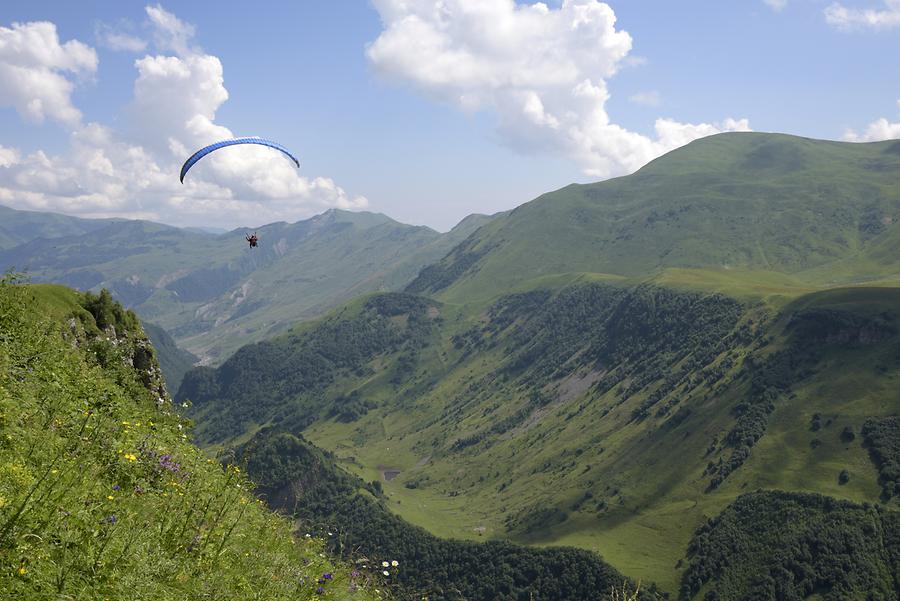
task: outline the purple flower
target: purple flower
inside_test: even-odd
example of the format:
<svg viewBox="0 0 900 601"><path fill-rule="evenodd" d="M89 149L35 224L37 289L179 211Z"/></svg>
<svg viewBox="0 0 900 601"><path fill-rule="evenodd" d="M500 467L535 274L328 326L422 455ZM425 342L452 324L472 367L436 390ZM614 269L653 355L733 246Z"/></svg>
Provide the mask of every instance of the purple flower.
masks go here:
<svg viewBox="0 0 900 601"><path fill-rule="evenodd" d="M352 572L351 570L350 577L352 578L356 578L360 576L360 572L357 570L353 570Z"/></svg>
<svg viewBox="0 0 900 601"><path fill-rule="evenodd" d="M325 589L323 587L319 586L316 590L316 593L319 594L323 594L325 593Z"/></svg>
<svg viewBox="0 0 900 601"><path fill-rule="evenodd" d="M159 466L171 472L178 472L180 468L179 464L173 461L170 455L166 454L161 456L158 461Z"/></svg>
<svg viewBox="0 0 900 601"><path fill-rule="evenodd" d="M117 523L117 516L115 515L111 515L104 519L105 523L113 524Z"/></svg>
<svg viewBox="0 0 900 601"><path fill-rule="evenodd" d="M333 574L331 573L326 573L323 575L323 579L327 580L331 580L333 578Z"/></svg>
<svg viewBox="0 0 900 601"><path fill-rule="evenodd" d="M112 490L116 491L120 490L120 486L117 484L112 486Z"/></svg>

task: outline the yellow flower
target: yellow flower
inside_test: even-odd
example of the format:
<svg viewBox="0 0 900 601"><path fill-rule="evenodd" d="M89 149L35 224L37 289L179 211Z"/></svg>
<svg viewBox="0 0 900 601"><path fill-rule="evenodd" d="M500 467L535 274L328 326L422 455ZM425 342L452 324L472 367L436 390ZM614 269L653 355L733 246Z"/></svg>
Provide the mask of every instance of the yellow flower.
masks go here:
<svg viewBox="0 0 900 601"><path fill-rule="evenodd" d="M18 569L18 573L21 575L25 575L27 571L27 569L23 566L22 566Z"/></svg>
<svg viewBox="0 0 900 601"><path fill-rule="evenodd" d="M58 473L58 470L56 469L52 469L51 472L51 474L55 474L54 475Z"/></svg>
<svg viewBox="0 0 900 601"><path fill-rule="evenodd" d="M137 458L134 454L128 453L124 455L125 459L131 462L133 462L137 460Z"/></svg>
<svg viewBox="0 0 900 601"><path fill-rule="evenodd" d="M107 499L111 501L114 500L115 497L111 495L109 495L108 494Z"/></svg>
<svg viewBox="0 0 900 601"><path fill-rule="evenodd" d="M391 563L392 568L393 567L397 567L399 566L399 562L397 560L393 560Z"/></svg>

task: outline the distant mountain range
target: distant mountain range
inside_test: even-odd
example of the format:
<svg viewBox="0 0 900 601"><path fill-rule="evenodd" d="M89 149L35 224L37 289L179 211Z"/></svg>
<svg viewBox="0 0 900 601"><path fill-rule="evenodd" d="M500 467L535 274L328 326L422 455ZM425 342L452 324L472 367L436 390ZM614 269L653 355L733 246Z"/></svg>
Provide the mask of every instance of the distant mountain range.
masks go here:
<svg viewBox="0 0 900 601"><path fill-rule="evenodd" d="M109 288L117 299L136 311L145 321L163 327L179 345L208 363L219 362L240 346L282 332L293 322L319 315L338 304L368 291L400 289L416 276L421 267L435 261L490 218L479 215L470 216L445 235L425 227L401 224L383 215L333 210L298 223L274 223L256 229L260 238L259 249L249 249L243 239L245 228L218 235L143 221L123 220L88 220L47 213L26 212L0 207L0 269L13 268L26 271L33 281L61 283L81 289Z"/></svg>
<svg viewBox="0 0 900 601"><path fill-rule="evenodd" d="M441 537L477 540L494 538L539 545L571 545L592 549L628 577L654 583L681 599L845 599L900 595L900 471L900 395L900 141L860 144L817 141L775 134L735 133L700 139L651 163L631 176L552 192L482 225L398 292L369 294L270 339L245 346L216 368L196 368L186 373L178 398L192 400L199 441L213 448L240 447L261 431L294 434L333 453L336 465L380 486L386 508ZM363 517L347 515L340 523L364 551L371 542ZM386 532L377 544L405 548L405 534ZM308 517L334 521L337 509L326 504ZM282 479L283 491L303 488L300 474ZM277 449L262 464L280 464Z"/></svg>

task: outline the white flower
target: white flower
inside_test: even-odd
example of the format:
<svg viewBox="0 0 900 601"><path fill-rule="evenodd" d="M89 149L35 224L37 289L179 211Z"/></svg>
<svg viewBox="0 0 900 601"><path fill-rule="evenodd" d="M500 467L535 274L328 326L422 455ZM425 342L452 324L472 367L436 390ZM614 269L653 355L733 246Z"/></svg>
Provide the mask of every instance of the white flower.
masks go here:
<svg viewBox="0 0 900 601"><path fill-rule="evenodd" d="M397 567L399 566L399 562L397 560L393 560L391 563L392 568L393 567Z"/></svg>
<svg viewBox="0 0 900 601"><path fill-rule="evenodd" d="M389 576L389 572L387 570L383 570L384 577L385 576Z"/></svg>
<svg viewBox="0 0 900 601"><path fill-rule="evenodd" d="M382 566L386 568L389 567L389 563L387 561L383 561L382 564Z"/></svg>

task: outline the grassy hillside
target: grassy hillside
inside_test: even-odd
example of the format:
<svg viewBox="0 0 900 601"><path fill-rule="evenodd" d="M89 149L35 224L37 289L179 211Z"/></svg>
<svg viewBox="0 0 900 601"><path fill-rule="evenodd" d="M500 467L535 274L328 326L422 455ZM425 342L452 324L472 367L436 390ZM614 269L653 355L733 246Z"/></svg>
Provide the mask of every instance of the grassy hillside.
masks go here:
<svg viewBox="0 0 900 601"><path fill-rule="evenodd" d="M109 288L117 299L136 311L142 318L163 327L181 346L208 362L219 362L240 346L284 331L294 321L315 316L362 293L400 288L416 276L421 267L437 259L490 218L474 215L450 232L442 235L428 228L403 225L382 215L331 210L314 218L293 224L277 223L258 228L260 247L251 251L243 240L244 229L216 236L142 221L91 222L90 232L75 231L49 239L35 239L0 252L0 267L26 270L34 281L60 283L83 289ZM50 224L63 217L36 213ZM4 208L19 219L21 213Z"/></svg>
<svg viewBox="0 0 900 601"><path fill-rule="evenodd" d="M440 539L395 516L387 509L381 480L364 483L360 478L350 475L334 462L334 454L324 453L303 439L288 432L267 429L259 432L247 443L236 450L236 456L259 485L258 491L269 504L318 527L320 532L334 534L328 538L331 548L338 553L397 558L402 569L395 574L400 596L412 599L486 601L512 601L522 599L563 599L571 601L608 599L611 590L632 591L637 588L594 554L571 548L535 549L499 542L469 542ZM652 586L644 586L641 595L629 596L633 601L659 599Z"/></svg>
<svg viewBox="0 0 900 601"><path fill-rule="evenodd" d="M326 595L341 599L375 599L380 583L325 555L320 539L294 539L290 522L267 511L251 494L252 486L239 469L212 462L186 440L189 427L163 391L155 355L134 314L111 302L107 295L86 297L61 286L23 286L6 277L0 280L0 592L7 599L315 599Z"/></svg>
<svg viewBox="0 0 900 601"><path fill-rule="evenodd" d="M886 512L897 512L898 457L892 439L900 403L895 391L900 373L900 224L900 157L896 142L854 145L763 134L726 134L700 140L661 158L629 177L553 192L489 222L423 272L400 294L368 296L277 338L242 349L218 368L189 371L178 395L193 400L200 440L213 448L245 443L267 425L300 432L366 481L381 481L386 508L437 536L458 539L498 539L538 546L570 545L597 552L621 572L677 594L685 585L698 530L751 490L822 494L835 502L883 503ZM714 588L726 598L739 598L744 588L707 579L684 595L697 600ZM749 578L764 567L749 561L727 578ZM854 573L859 576L881 560L872 555ZM771 544L794 544L769 532Z"/></svg>
<svg viewBox="0 0 900 601"><path fill-rule="evenodd" d="M816 285L885 278L900 281L896 254L900 216L900 154L897 141L860 144L820 141L776 134L728 133L697 140L648 164L633 175L588 185L571 185L526 203L473 234L438 263L425 269L407 291L440 294L442 299L459 302L498 295L521 281L563 272L592 272L644 277L666 268L709 269L728 272L752 270L788 274Z"/></svg>
<svg viewBox="0 0 900 601"><path fill-rule="evenodd" d="M505 296L486 307L456 306L410 295L380 295L363 299L279 339L244 348L219 368L190 371L179 394L194 401L200 439L211 446L242 442L264 425L301 429L312 442L332 451L363 479L382 481L389 509L440 536L469 539L498 538L539 545L568 544L594 550L627 575L677 592L694 530L748 490L757 488L820 493L857 502L878 502L892 471L882 477L862 439L865 423L900 412L895 388L900 369L900 290L880 288L840 289L801 295L775 305L713 293L583 277L560 289L540 288Z"/></svg>

